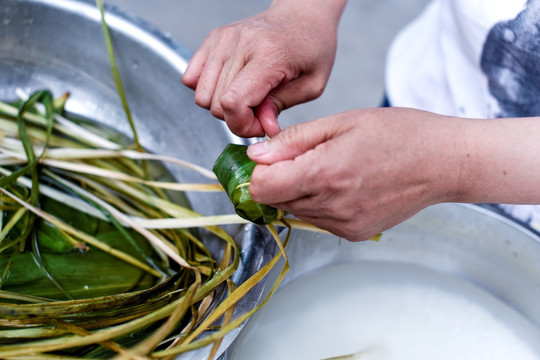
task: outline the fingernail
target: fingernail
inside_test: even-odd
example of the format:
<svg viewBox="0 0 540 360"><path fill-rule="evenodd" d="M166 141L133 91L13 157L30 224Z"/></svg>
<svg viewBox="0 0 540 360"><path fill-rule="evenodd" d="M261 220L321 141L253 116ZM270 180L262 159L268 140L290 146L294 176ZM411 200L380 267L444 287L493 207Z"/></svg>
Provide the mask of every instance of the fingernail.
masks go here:
<svg viewBox="0 0 540 360"><path fill-rule="evenodd" d="M267 154L269 150L268 143L268 141L263 141L258 143L250 145L248 148L248 156L252 156L257 157L263 156Z"/></svg>

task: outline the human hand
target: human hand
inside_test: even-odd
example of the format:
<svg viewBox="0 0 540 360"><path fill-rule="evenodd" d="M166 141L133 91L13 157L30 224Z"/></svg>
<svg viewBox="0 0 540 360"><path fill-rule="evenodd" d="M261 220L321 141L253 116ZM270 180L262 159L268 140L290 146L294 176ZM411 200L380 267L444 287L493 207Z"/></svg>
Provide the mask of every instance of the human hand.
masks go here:
<svg viewBox="0 0 540 360"><path fill-rule="evenodd" d="M466 148L462 143L463 137L460 129L461 119L445 117L412 109L383 108L351 111L285 129L273 139L248 147L249 157L258 163L253 172L249 189L253 200L288 211L303 220L352 241L365 240L401 222L427 206L435 203L454 200L460 187L460 162Z"/></svg>
<svg viewBox="0 0 540 360"><path fill-rule="evenodd" d="M215 117L225 120L232 133L246 137L267 135L274 136L280 131L277 116L283 109L314 99L323 92L333 64L336 48L336 28L342 11L346 1L306 0L275 1L269 9L257 15L214 30L192 58L182 79L185 85L195 90L195 101L199 106L209 109Z"/></svg>

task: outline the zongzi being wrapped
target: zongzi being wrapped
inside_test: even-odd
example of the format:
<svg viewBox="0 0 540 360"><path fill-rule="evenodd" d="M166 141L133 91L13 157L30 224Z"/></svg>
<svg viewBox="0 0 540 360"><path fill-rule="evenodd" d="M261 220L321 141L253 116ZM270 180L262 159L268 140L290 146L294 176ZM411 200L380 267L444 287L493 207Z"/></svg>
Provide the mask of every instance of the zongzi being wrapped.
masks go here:
<svg viewBox="0 0 540 360"><path fill-rule="evenodd" d="M258 224L268 224L277 219L279 211L275 208L264 204L256 203L251 197L249 193L249 184L252 173L256 163L247 156L247 145L228 144L213 166L213 170L224 189L233 203L236 213L243 218Z"/></svg>

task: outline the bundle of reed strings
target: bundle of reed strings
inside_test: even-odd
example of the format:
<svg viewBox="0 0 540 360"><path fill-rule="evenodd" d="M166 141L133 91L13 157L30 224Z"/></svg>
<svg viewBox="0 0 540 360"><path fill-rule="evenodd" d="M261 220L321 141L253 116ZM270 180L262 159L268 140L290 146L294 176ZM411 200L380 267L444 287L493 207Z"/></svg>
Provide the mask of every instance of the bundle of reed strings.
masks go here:
<svg viewBox="0 0 540 360"><path fill-rule="evenodd" d="M117 87L133 131L134 144L130 144L113 132L91 121L67 116L63 110L68 95L55 99L48 90L37 91L26 98L10 103L0 102L0 359L67 359L117 357L127 359L172 358L181 353L210 345L209 358L214 357L224 336L245 321L271 296L288 269L284 248L290 232L282 245L274 224L267 225L281 251L247 281L237 285L230 278L239 265L239 250L233 238L218 225L247 222L236 215L206 217L191 210L177 194L181 191L223 191L210 171L177 159L145 152L140 145L121 85L103 12L103 4L98 0L106 42ZM233 318L235 304L274 267L283 255L285 264L267 298L247 313ZM173 181L157 181L165 172L162 162L183 166L213 180L204 184L184 184ZM214 258L194 229L201 227L223 242L222 258ZM275 225L312 228L298 221L276 220Z"/></svg>
<svg viewBox="0 0 540 360"><path fill-rule="evenodd" d="M21 104L0 103L0 226L0 358L100 358L119 354L127 358L168 357L215 342L250 315L231 321L234 304L276 264L279 254L254 277L238 287L229 280L239 263L237 244L223 229L211 224L227 222L237 216L205 217L172 200L164 189L220 190L220 184L182 184L152 180L151 176L165 168L139 161L167 160L179 164L186 163L163 157L131 150L115 140L113 134L92 123L68 118L62 115L48 91L38 91ZM206 230L223 241L223 257L216 261L191 227L205 226ZM219 286L228 286L228 296L215 308L210 307ZM216 331L214 322L223 316L222 329ZM199 335L211 328L213 335L200 339ZM195 171L211 176L196 166L187 165Z"/></svg>

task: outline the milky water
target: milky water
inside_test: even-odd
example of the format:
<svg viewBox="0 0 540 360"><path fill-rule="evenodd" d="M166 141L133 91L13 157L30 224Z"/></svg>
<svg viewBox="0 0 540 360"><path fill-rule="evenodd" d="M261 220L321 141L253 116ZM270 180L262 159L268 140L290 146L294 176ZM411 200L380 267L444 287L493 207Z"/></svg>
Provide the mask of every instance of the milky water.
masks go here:
<svg viewBox="0 0 540 360"><path fill-rule="evenodd" d="M349 359L373 360L443 360L447 359L478 360L540 359L540 331L524 317L499 299L478 287L457 278L409 265L381 263L358 263L339 265L316 272L281 289L248 323L229 358L233 360L296 359L320 359L357 353Z"/></svg>

